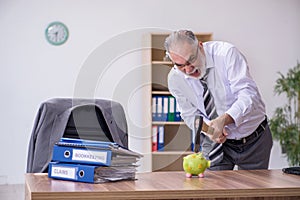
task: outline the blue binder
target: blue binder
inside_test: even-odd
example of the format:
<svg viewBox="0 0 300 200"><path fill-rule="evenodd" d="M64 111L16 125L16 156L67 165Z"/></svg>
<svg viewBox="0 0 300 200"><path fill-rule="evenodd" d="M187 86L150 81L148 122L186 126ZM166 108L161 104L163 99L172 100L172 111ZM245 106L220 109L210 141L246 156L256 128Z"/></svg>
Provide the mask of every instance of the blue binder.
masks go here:
<svg viewBox="0 0 300 200"><path fill-rule="evenodd" d="M51 162L49 163L48 176L50 178L52 178L64 180L69 180L81 182L94 183L94 174L95 168L100 166L87 165L73 164Z"/></svg>
<svg viewBox="0 0 300 200"><path fill-rule="evenodd" d="M178 109L177 103L175 99L175 106L174 104L175 110L174 122L175 121L181 121L180 111Z"/></svg>
<svg viewBox="0 0 300 200"><path fill-rule="evenodd" d="M158 121L157 116L157 96L152 96L152 121Z"/></svg>
<svg viewBox="0 0 300 200"><path fill-rule="evenodd" d="M82 148L66 146L62 146L54 145L53 150L52 161L66 162L69 163L78 163L89 164L100 165L109 166L111 165L112 157L112 152L109 150L102 149L104 150L92 149Z"/></svg>
<svg viewBox="0 0 300 200"><path fill-rule="evenodd" d="M113 164L128 164L136 162L142 155L122 147L115 143L110 142L94 141L77 139L65 138L61 138L59 142L55 144L53 148L52 161L55 161L71 163L80 163L98 165L103 166L110 166Z"/></svg>
<svg viewBox="0 0 300 200"><path fill-rule="evenodd" d="M136 180L135 176L136 172L135 166L119 167L111 167L101 166L89 165L68 163L50 162L48 170L48 177L56 179L73 181L91 183L101 183L114 181L127 180Z"/></svg>
<svg viewBox="0 0 300 200"><path fill-rule="evenodd" d="M65 138L61 138L57 144L60 145L72 146L79 147L95 147L99 148L110 149L112 147L118 147L119 145L117 143L101 141L90 140L78 139L71 138L67 138L63 137Z"/></svg>
<svg viewBox="0 0 300 200"><path fill-rule="evenodd" d="M169 106L168 105L169 103L168 96L162 96L163 101L162 104L163 102L162 108L163 112L162 116L162 120L160 121L168 121L168 115L169 109L168 111Z"/></svg>
<svg viewBox="0 0 300 200"><path fill-rule="evenodd" d="M158 151L163 151L164 149L164 126L160 125L159 127L158 125Z"/></svg>
<svg viewBox="0 0 300 200"><path fill-rule="evenodd" d="M163 114L163 98L164 97L160 96L155 97L157 98L157 116L156 120L159 121L163 121L163 117L164 119Z"/></svg>

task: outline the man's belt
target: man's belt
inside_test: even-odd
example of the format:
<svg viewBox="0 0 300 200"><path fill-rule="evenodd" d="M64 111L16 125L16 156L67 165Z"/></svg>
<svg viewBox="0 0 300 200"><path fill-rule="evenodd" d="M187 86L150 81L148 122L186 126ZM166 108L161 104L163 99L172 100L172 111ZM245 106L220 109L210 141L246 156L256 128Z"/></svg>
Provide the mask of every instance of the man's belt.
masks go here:
<svg viewBox="0 0 300 200"><path fill-rule="evenodd" d="M230 139L228 139L225 141L231 144L237 145L242 144L244 144L249 141L257 137L264 131L266 126L268 123L267 117L265 117L264 121L260 124L254 132L248 136L240 139L238 140Z"/></svg>

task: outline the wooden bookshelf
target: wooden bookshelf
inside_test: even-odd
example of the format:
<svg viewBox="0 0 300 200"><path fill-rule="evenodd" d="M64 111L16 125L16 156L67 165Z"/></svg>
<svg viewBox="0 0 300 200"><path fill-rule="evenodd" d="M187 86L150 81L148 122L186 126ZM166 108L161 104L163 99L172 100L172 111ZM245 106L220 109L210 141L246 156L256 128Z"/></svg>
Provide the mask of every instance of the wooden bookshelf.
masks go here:
<svg viewBox="0 0 300 200"><path fill-rule="evenodd" d="M152 126L164 126L164 149L161 151L153 151L151 155L152 167L152 171L174 171L183 170L182 165L182 160L184 156L191 153L192 134L190 129L186 125L183 121L151 121ZM165 56L164 42L169 33L151 33L149 41L150 41L151 49L146 56L149 58L151 67L151 97L159 95L160 96L172 96L168 90L167 77L169 72L173 66L171 61L167 60ZM212 33L196 33L197 40L204 42L212 40ZM152 143L152 138L151 138L149 142Z"/></svg>

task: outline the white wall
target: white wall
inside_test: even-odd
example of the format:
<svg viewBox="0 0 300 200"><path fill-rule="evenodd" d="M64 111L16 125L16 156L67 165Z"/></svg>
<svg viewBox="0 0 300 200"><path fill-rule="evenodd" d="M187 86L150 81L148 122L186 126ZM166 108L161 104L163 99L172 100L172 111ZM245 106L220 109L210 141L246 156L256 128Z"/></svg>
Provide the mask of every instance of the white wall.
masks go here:
<svg viewBox="0 0 300 200"><path fill-rule="evenodd" d="M214 40L224 40L232 42L245 54L248 59L253 77L256 80L267 106L267 113L271 117L275 108L284 103L284 98L273 95L273 87L279 71L285 73L288 68L295 66L300 57L300 11L300 0L225 0L187 0L183 1L167 0L153 0L149 1L129 0L120 1L112 0L79 0L75 1L61 0L44 1L34 0L0 0L0 90L1 94L0 115L2 145L1 146L0 184L13 183L23 183L26 163L27 149L34 118L40 103L48 98L80 96L110 98L117 100L125 107L129 126L131 148L144 153L145 140L139 137L147 127L147 117L142 113L147 109L143 107L144 101L143 91L147 90L148 76L146 67L142 66L141 50L142 44L141 39L145 32L157 27L164 30L171 29L187 28L197 32L213 32ZM70 37L66 44L58 47L50 45L45 41L44 32L46 27L50 22L59 20L66 24L70 32ZM275 143L272 153L271 168L280 168L288 164L281 154L279 146ZM89 66L95 67L84 78L84 69L89 69ZM145 170L149 168L146 163L142 163ZM126 89L125 85L130 87Z"/></svg>

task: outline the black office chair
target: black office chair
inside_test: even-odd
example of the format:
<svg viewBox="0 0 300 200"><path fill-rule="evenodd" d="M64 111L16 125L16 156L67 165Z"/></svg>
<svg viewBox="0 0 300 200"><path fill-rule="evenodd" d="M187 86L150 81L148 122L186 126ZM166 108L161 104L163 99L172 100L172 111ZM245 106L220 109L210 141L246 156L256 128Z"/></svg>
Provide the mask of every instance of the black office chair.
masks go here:
<svg viewBox="0 0 300 200"><path fill-rule="evenodd" d="M101 111L97 106L93 105L85 105L77 107L73 110L70 116L65 129L63 137L70 138L83 139L101 141L114 142L110 131L103 115Z"/></svg>
<svg viewBox="0 0 300 200"><path fill-rule="evenodd" d="M51 160L52 156L52 150L55 143L59 141L61 137L76 138L91 140L115 142L124 147L128 148L127 122L123 108L121 104L110 100L98 99L83 99L61 98L54 98L42 103L36 117L29 144L27 163L27 173L47 172L48 164Z"/></svg>

